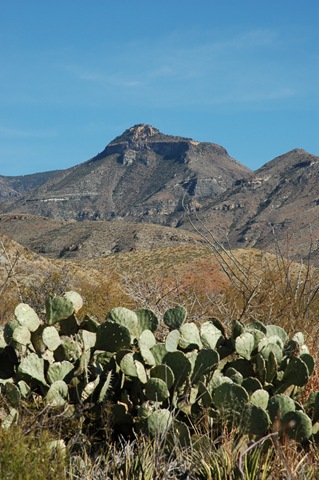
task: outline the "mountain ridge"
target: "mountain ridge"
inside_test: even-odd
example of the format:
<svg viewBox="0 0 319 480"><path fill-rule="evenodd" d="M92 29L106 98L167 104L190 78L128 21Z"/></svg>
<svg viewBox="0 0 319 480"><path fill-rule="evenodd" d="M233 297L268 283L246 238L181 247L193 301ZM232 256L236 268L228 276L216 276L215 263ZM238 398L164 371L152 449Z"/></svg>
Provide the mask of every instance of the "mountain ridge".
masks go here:
<svg viewBox="0 0 319 480"><path fill-rule="evenodd" d="M213 232L218 242L233 248L260 248L273 251L279 246L287 250L289 237L295 236L295 240L289 240L291 253L294 258L307 256L311 245L315 258L319 257L319 157L299 148L294 149L271 160L254 172L232 158L223 146L207 142L198 142L189 138L163 134L155 127L145 124L138 124L127 129L108 144L104 150L85 162L65 170L53 172L46 178L44 173L40 175L34 188L25 185L17 195L3 197L0 213L10 215L33 215L47 217L63 222L90 220L91 230L95 221L153 224L193 231L194 227L202 234L206 229ZM120 243L120 249L139 248L138 244L130 240ZM102 251L116 252L118 241L109 239L109 246ZM159 239L158 234L149 229L145 237ZM5 181L6 177L0 177L0 184ZM15 185L10 177L10 186Z"/></svg>

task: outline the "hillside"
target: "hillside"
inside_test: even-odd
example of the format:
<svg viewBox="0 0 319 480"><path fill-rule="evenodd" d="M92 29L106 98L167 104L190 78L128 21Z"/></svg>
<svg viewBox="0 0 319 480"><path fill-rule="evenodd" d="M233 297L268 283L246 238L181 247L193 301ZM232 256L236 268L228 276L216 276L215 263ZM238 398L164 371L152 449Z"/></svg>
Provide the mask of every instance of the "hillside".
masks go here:
<svg viewBox="0 0 319 480"><path fill-rule="evenodd" d="M73 289L81 293L85 301L87 310L83 310L83 315L88 311L102 321L108 310L119 305L129 306L139 306L143 300L152 303L155 310L174 302L187 300L191 305L192 299L214 295L227 285L228 281L220 266L207 247L194 242L188 244L136 250L125 253L111 255L107 258L98 258L92 254L90 258L75 256L59 260L49 259L35 253L2 234L0 234L0 324L12 318L15 306L22 301L30 304L39 310L43 310L45 298L49 295L58 295L67 290Z"/></svg>
<svg viewBox="0 0 319 480"><path fill-rule="evenodd" d="M164 227L158 225L126 222L122 220L108 221L86 221L80 222L55 220L50 218L30 215L7 214L0 216L0 231L4 234L22 244L37 253L50 258L85 259L106 257L115 253L139 250L148 250L165 247L204 244L204 240L198 235L187 230Z"/></svg>

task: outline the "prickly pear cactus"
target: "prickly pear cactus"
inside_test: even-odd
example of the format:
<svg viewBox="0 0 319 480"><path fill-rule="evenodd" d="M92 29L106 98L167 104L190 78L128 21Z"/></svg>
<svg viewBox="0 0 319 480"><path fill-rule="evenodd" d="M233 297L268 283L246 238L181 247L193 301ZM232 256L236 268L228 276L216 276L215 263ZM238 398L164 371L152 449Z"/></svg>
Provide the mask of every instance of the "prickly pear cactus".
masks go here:
<svg viewBox="0 0 319 480"><path fill-rule="evenodd" d="M7 417L0 421L5 429L18 420L18 412L21 402L28 402L35 398L54 411L74 411L76 404L90 416L102 419L107 406L115 431L124 436L140 431L154 437L165 437L167 442L177 441L188 447L195 432L194 426L199 418L208 418L218 426L224 422L244 434L260 438L276 428L281 439L288 437L300 443L316 440L319 436L319 393L315 391L305 406L298 404L297 397L307 383L315 368L314 360L305 344L304 334L297 332L291 339L280 326L253 322L249 326L235 320L229 337L219 319L213 319L198 325L193 322L186 322L187 313L184 307L169 308L159 320L151 310L145 309L134 311L121 307L113 308L102 323L87 316L80 320L77 313L83 306L82 298L72 290L63 296L48 299L44 319L26 304L19 304L15 310L15 317L0 330L0 387L7 406ZM161 321L169 328L158 335L157 329Z"/></svg>
<svg viewBox="0 0 319 480"><path fill-rule="evenodd" d="M20 303L15 309L15 317L19 324L22 326L26 327L31 332L33 332L37 330L37 329L40 325L40 321L38 316L36 312L28 305L24 303Z"/></svg>
<svg viewBox="0 0 319 480"><path fill-rule="evenodd" d="M135 312L138 322L138 329L141 334L144 330L148 330L154 333L156 330L159 324L158 319L154 312L152 310L148 309L140 309Z"/></svg>
<svg viewBox="0 0 319 480"><path fill-rule="evenodd" d="M27 380L34 381L38 382L44 385L48 385L47 384L44 373L44 360L34 353L30 353L24 358L23 358L19 365L17 373L20 378L22 379L26 378Z"/></svg>
<svg viewBox="0 0 319 480"><path fill-rule="evenodd" d="M169 396L169 392L167 386L167 385L163 379L157 378L153 377L155 378L150 378L147 382L145 386L145 395L147 399L156 402L162 402L168 398Z"/></svg>

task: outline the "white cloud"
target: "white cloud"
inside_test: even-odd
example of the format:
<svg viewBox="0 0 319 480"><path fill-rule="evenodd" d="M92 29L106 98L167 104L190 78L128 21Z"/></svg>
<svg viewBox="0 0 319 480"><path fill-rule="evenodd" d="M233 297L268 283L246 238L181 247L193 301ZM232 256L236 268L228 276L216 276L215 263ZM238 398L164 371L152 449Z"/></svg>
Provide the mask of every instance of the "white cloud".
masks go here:
<svg viewBox="0 0 319 480"><path fill-rule="evenodd" d="M17 128L8 127L4 125L0 125L0 137L7 138L29 139L36 138L51 138L56 136L57 132L53 130L29 130Z"/></svg>
<svg viewBox="0 0 319 480"><path fill-rule="evenodd" d="M94 83L100 86L105 87L111 86L124 87L134 88L142 86L143 82L139 79L126 77L123 73L115 72L110 74L108 73L102 73L96 69L73 65L65 68L71 72L74 76L81 80Z"/></svg>
<svg viewBox="0 0 319 480"><path fill-rule="evenodd" d="M237 30L193 31L189 32L177 31L165 36L155 37L147 43L141 40L123 44L107 49L107 56L99 59L98 64L87 58L86 62L66 66L72 77L86 83L77 85L86 93L85 100L89 101L90 96L97 101L121 105L125 102L139 106L165 107L195 105L201 106L237 104L248 108L257 106L261 107L263 102L269 108L269 102L297 99L304 95L306 68L286 57L285 53L290 51L291 47L287 39L274 29L259 29Z"/></svg>

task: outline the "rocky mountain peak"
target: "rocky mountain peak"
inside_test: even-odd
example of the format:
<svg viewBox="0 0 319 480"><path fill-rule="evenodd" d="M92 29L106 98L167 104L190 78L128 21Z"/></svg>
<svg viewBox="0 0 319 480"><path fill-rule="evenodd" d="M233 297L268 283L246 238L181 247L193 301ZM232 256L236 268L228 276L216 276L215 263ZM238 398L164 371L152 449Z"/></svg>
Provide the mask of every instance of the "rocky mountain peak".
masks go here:
<svg viewBox="0 0 319 480"><path fill-rule="evenodd" d="M152 126L145 124L139 124L134 126L129 129L129 133L132 135L132 139L135 140L142 138L148 137L160 133L159 130Z"/></svg>
<svg viewBox="0 0 319 480"><path fill-rule="evenodd" d="M289 178L299 171L305 171L306 167L311 167L318 164L318 156L312 154L300 148L296 148L282 155L275 158L264 165L255 172L258 175L276 175L285 178Z"/></svg>
<svg viewBox="0 0 319 480"><path fill-rule="evenodd" d="M145 124L137 124L124 131L124 133L114 139L110 144L111 145L117 144L125 142L136 142L148 140L149 138L157 135L161 135L159 130L151 125Z"/></svg>

